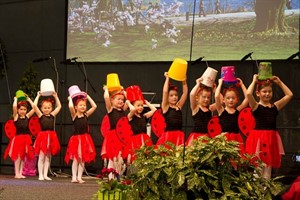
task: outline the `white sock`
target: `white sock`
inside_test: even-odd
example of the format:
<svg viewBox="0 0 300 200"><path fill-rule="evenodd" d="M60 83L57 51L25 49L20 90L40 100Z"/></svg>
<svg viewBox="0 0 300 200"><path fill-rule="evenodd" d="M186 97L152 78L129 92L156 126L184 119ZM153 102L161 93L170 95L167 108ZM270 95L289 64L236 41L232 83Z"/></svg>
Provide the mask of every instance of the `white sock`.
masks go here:
<svg viewBox="0 0 300 200"><path fill-rule="evenodd" d="M72 181L77 181L77 176L78 166L78 162L74 157L72 165Z"/></svg>
<svg viewBox="0 0 300 200"><path fill-rule="evenodd" d="M38 166L39 180L44 180L43 172L44 170L45 154L41 151L40 152L38 162Z"/></svg>
<svg viewBox="0 0 300 200"><path fill-rule="evenodd" d="M85 162L84 164L84 162L80 162L78 166L78 180L79 182L82 181L82 177L84 169Z"/></svg>
<svg viewBox="0 0 300 200"><path fill-rule="evenodd" d="M44 179L47 180L52 180L52 179L48 177L48 172L50 164L50 154L47 154L45 157L44 167L43 176L44 174Z"/></svg>

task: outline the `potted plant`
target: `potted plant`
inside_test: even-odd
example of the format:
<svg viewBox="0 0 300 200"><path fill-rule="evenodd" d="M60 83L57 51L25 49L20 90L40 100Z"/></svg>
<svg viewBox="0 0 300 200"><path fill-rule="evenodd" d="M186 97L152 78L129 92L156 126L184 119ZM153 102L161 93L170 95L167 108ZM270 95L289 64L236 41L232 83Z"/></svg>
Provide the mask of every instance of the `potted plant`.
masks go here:
<svg viewBox="0 0 300 200"><path fill-rule="evenodd" d="M138 190L139 194L139 198L145 200L149 199L153 200L170 199L174 200L195 199L271 199L284 189L282 185L277 179L271 179L267 180L260 177L259 170L263 164L258 160L254 160L250 155L241 156L239 152L238 143L234 141L227 141L225 135L222 134L211 139L207 137L199 137L192 146L186 147L176 147L170 143L171 148L165 148L164 146L156 147L143 147L137 151L137 155L133 165L137 170L135 174L132 174L132 186L127 190ZM256 171L257 176L254 175Z"/></svg>

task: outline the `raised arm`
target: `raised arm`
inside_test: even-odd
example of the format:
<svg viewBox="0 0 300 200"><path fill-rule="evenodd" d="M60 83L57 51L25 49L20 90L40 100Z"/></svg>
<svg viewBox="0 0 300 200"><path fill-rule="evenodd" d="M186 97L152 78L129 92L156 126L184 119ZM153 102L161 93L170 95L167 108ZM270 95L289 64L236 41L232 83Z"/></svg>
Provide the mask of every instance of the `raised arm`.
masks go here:
<svg viewBox="0 0 300 200"><path fill-rule="evenodd" d="M72 120L74 119L76 113L73 102L71 97L69 95L68 100L69 101L68 105L70 112Z"/></svg>
<svg viewBox="0 0 300 200"><path fill-rule="evenodd" d="M164 75L165 77L165 81L163 87L162 100L161 107L164 114L168 109L169 107L168 99L169 87L169 79L170 79L167 72L165 72Z"/></svg>
<svg viewBox="0 0 300 200"><path fill-rule="evenodd" d="M35 112L39 118L42 116L42 112L40 110L38 106L38 102L40 97L40 90L39 92L38 90L37 95L33 103L34 107L33 107L35 111Z"/></svg>
<svg viewBox="0 0 300 200"><path fill-rule="evenodd" d="M18 116L17 109L17 97L14 97L13 106L12 105L13 116L14 120L16 120Z"/></svg>
<svg viewBox="0 0 300 200"><path fill-rule="evenodd" d="M96 111L97 106L93 99L88 95L87 94L87 99L90 104L91 108L90 109L86 111L86 115L89 116L93 113L94 113L95 109Z"/></svg>
<svg viewBox="0 0 300 200"><path fill-rule="evenodd" d="M151 110L147 112L143 115L147 118L150 118L154 113L157 109L156 108L155 106L150 103L146 100L145 99L145 103L150 109Z"/></svg>
<svg viewBox="0 0 300 200"><path fill-rule="evenodd" d="M136 111L134 106L133 106L129 100L126 100L125 103L126 107L129 108L129 112L127 116L128 116L128 119L129 121L132 120L133 116L134 116Z"/></svg>
<svg viewBox="0 0 300 200"><path fill-rule="evenodd" d="M256 110L258 106L258 102L255 99L253 95L254 90L257 80L257 76L259 75L255 74L254 73L252 82L249 86L246 93L246 96L248 100L249 106L250 106L252 110Z"/></svg>
<svg viewBox="0 0 300 200"><path fill-rule="evenodd" d="M216 87L215 96L215 103L217 112L220 114L224 111L224 108L222 104L222 99L221 90L223 82L223 79L219 79L217 89Z"/></svg>
<svg viewBox="0 0 300 200"><path fill-rule="evenodd" d="M249 105L247 95L247 89L244 84L243 81L239 78L236 79L238 80L243 93L244 99L240 105L236 108L238 111L242 111L241 110Z"/></svg>
<svg viewBox="0 0 300 200"><path fill-rule="evenodd" d="M275 76L272 77L273 82L277 84L282 90L285 95L284 97L283 97L279 100L274 103L276 106L278 110L280 110L292 99L293 95L292 91L281 81L279 77Z"/></svg>
<svg viewBox="0 0 300 200"><path fill-rule="evenodd" d="M196 112L197 107L198 108L196 97L197 94L200 88L201 81L203 80L202 78L198 78L196 81L196 83L194 87L192 89L190 93L190 106L192 113L193 116Z"/></svg>
<svg viewBox="0 0 300 200"><path fill-rule="evenodd" d="M28 112L27 112L26 116L28 117L26 118L30 118L35 112L33 101L30 99L31 98L27 96L27 101L30 105L32 109Z"/></svg>
<svg viewBox="0 0 300 200"><path fill-rule="evenodd" d="M182 94L180 99L177 104L177 106L181 109L184 105L185 101L186 102L188 95L188 87L185 79L183 82L182 80Z"/></svg>
<svg viewBox="0 0 300 200"><path fill-rule="evenodd" d="M56 92L55 93L54 91L53 96L55 100L55 103L56 107L55 108L51 113L51 115L55 116L60 112L61 108L61 103Z"/></svg>
<svg viewBox="0 0 300 200"><path fill-rule="evenodd" d="M107 112L108 113L110 113L112 109L112 107L110 97L109 92L107 88L107 86L105 86L103 87L104 93L104 100Z"/></svg>

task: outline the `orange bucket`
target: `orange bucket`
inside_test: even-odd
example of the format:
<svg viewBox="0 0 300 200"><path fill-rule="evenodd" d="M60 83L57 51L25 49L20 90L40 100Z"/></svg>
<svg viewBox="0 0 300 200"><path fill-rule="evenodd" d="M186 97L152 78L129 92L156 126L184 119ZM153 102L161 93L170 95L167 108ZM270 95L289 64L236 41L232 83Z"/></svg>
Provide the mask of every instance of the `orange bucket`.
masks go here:
<svg viewBox="0 0 300 200"><path fill-rule="evenodd" d="M175 58L172 64L169 69L168 74L169 77L177 81L182 81L186 80L187 65L187 61L183 59L179 58Z"/></svg>
<svg viewBox="0 0 300 200"><path fill-rule="evenodd" d="M107 75L107 81L106 85L109 92L110 91L121 90L122 89L122 85L121 87L119 79L118 74L114 73L111 73Z"/></svg>

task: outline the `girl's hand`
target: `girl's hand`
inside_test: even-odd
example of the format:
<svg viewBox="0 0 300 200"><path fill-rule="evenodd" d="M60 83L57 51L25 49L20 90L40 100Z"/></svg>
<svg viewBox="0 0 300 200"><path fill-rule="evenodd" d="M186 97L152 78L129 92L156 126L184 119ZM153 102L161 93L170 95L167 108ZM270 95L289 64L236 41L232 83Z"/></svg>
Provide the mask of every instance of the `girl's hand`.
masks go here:
<svg viewBox="0 0 300 200"><path fill-rule="evenodd" d="M223 79L221 77L218 81L219 84L222 84L223 83Z"/></svg>
<svg viewBox="0 0 300 200"><path fill-rule="evenodd" d="M169 77L168 74L168 72L164 72L164 75L167 79Z"/></svg>
<svg viewBox="0 0 300 200"><path fill-rule="evenodd" d="M200 78L196 79L196 84L200 84L203 80L203 78L201 76Z"/></svg>
<svg viewBox="0 0 300 200"><path fill-rule="evenodd" d="M107 86L105 85L103 85L103 91L106 91L107 90Z"/></svg>
<svg viewBox="0 0 300 200"><path fill-rule="evenodd" d="M237 79L239 84L242 85L243 85L243 81L239 78L235 78Z"/></svg>
<svg viewBox="0 0 300 200"><path fill-rule="evenodd" d="M273 82L277 84L279 84L281 81L279 77L275 76L273 76L272 79Z"/></svg>
<svg viewBox="0 0 300 200"><path fill-rule="evenodd" d="M258 74L254 74L253 77L253 82L256 82L258 79Z"/></svg>

